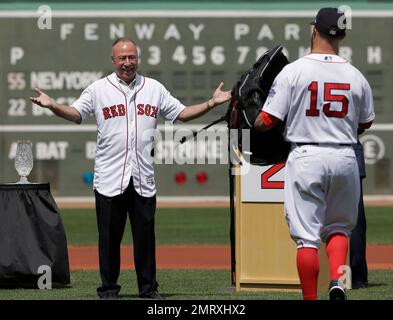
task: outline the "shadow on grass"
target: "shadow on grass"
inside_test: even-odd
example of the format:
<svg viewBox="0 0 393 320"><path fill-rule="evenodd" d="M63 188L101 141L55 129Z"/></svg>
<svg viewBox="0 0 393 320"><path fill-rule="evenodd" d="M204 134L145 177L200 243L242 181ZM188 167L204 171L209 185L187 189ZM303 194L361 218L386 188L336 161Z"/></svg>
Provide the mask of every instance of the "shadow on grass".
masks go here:
<svg viewBox="0 0 393 320"><path fill-rule="evenodd" d="M356 289L354 290L359 290L364 289L376 287L385 287L388 285L385 283L368 283L368 287L366 288L362 288Z"/></svg>
<svg viewBox="0 0 393 320"><path fill-rule="evenodd" d="M35 289L40 290L40 289L37 285L37 283L29 283L19 282L17 283L0 283L0 289L3 290L26 289ZM51 287L52 291L54 289L71 289L73 285L69 284L52 283Z"/></svg>
<svg viewBox="0 0 393 320"><path fill-rule="evenodd" d="M118 299L140 299L138 295L136 294L119 294Z"/></svg>
<svg viewBox="0 0 393 320"><path fill-rule="evenodd" d="M140 298L138 294L119 294L119 299L133 299L135 300L146 301L146 300L151 301L155 299ZM160 291L161 296L165 299L171 299L171 297L174 297L180 295L178 294L167 294L169 293L162 294ZM187 295L189 295L188 293Z"/></svg>

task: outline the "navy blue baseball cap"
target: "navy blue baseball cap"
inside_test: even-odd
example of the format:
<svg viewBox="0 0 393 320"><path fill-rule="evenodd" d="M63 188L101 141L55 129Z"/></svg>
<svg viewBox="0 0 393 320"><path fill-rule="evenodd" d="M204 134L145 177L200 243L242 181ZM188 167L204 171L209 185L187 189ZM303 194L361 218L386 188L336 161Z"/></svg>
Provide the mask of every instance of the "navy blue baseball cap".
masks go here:
<svg viewBox="0 0 393 320"><path fill-rule="evenodd" d="M319 10L319 11L314 21L311 22L311 25L315 25L316 29L320 32L327 35L334 36L340 36L345 35L346 25L346 21L345 14L337 8L323 8Z"/></svg>

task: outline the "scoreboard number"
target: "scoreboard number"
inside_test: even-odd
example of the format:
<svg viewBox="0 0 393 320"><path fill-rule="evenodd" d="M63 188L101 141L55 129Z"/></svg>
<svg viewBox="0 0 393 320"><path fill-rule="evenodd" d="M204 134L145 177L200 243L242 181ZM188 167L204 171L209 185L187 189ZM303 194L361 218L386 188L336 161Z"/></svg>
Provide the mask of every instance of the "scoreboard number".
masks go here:
<svg viewBox="0 0 393 320"><path fill-rule="evenodd" d="M8 116L13 117L26 116L26 102L24 99L18 98L9 98L8 101L9 108L8 109Z"/></svg>

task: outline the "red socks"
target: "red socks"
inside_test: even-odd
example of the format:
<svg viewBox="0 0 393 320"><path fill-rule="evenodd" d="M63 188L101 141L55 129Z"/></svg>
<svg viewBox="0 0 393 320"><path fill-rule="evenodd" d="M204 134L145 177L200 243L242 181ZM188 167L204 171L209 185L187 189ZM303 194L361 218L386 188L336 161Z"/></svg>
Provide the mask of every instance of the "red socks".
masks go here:
<svg viewBox="0 0 393 320"><path fill-rule="evenodd" d="M304 300L317 300L317 290L319 267L318 250L314 248L298 248L297 251L297 267L300 280Z"/></svg>
<svg viewBox="0 0 393 320"><path fill-rule="evenodd" d="M336 233L329 236L326 243L326 249L328 257L330 270L331 280L335 280L339 279L342 274L338 272L339 266L345 265L346 261L346 257L348 249L348 238L344 234Z"/></svg>
<svg viewBox="0 0 393 320"><path fill-rule="evenodd" d="M317 300L317 290L319 267L318 250L314 248L299 248L297 251L297 267L301 285L304 300ZM345 265L348 248L348 238L344 235L340 233L336 233L329 236L326 243L326 249L328 257L330 270L331 279L338 280L341 275L338 270L340 266Z"/></svg>

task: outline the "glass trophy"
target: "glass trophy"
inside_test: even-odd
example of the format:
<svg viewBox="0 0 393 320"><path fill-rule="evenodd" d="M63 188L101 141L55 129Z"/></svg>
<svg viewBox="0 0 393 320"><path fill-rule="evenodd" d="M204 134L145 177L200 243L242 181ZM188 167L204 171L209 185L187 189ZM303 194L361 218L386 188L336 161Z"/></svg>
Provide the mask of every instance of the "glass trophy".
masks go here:
<svg viewBox="0 0 393 320"><path fill-rule="evenodd" d="M29 175L33 167L33 159L32 146L32 142L28 140L17 140L17 146L15 158L15 168L18 173L20 177L18 184L28 184L27 176Z"/></svg>

